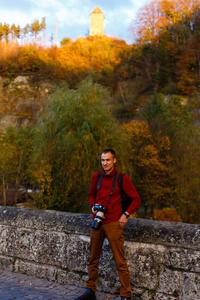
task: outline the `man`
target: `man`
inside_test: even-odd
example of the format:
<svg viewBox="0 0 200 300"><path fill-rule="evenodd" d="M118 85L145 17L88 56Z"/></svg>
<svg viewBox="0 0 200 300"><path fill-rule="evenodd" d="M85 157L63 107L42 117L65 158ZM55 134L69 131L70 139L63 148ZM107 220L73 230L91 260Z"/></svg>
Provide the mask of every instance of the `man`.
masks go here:
<svg viewBox="0 0 200 300"><path fill-rule="evenodd" d="M94 205L101 205L107 208L107 212L105 213L100 230L90 229L90 258L88 268L88 272L89 278L86 283L86 292L75 300L96 300L95 292L98 279L98 266L103 244L104 238L108 239L116 264L119 277L121 284L120 292L121 300L131 300L131 286L129 277L129 273L124 252L124 227L128 221L128 217L139 208L141 201L139 196L135 188L130 179L127 175L124 175L122 185L123 191L132 201L126 212L122 212L122 199L118 184L117 183L117 179L120 173L115 170L116 156L114 150L110 149L105 149L101 155L101 161L102 167L101 176L99 179L99 172L94 173L93 175L89 192L89 203L92 209L94 219L97 212L94 208ZM110 195L111 188L114 184L114 189ZM116 182L112 179L116 177Z"/></svg>

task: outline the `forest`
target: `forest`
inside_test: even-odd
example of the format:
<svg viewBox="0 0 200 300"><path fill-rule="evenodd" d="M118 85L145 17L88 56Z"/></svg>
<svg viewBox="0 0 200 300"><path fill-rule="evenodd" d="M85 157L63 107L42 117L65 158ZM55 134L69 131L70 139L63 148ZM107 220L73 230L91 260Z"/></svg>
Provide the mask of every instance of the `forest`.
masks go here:
<svg viewBox="0 0 200 300"><path fill-rule="evenodd" d="M52 84L52 90L47 108L39 114L38 119L29 116L35 112L28 111L21 116L28 119L26 127L9 127L5 130L0 129L0 197L2 206L8 204L7 196L9 188L13 189L13 205L17 205L20 187L31 188L32 192L25 204L31 208L50 209L73 212L90 213L87 197L92 174L101 169L100 162L101 151L106 148L114 148L117 154L117 169L130 176L142 200L142 206L135 216L158 220L193 223L200 223L200 178L199 173L200 163L200 1L184 0L154 0L138 11L137 17L129 26L134 39L133 45L127 45L125 41L105 36L90 36L73 41L67 37L62 40L60 47L53 45L47 46L43 43L42 34L46 27L45 18L37 20L21 29L18 25L0 24L0 78L2 83L0 89L0 121L3 116L13 114L17 99L9 98L9 83L19 75L30 77L34 83L48 79Z"/></svg>

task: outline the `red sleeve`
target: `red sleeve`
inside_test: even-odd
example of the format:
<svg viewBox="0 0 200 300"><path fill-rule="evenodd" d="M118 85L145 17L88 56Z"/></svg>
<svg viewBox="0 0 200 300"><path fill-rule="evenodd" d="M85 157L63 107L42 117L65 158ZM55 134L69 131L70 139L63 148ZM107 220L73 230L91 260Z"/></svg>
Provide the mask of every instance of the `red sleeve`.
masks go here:
<svg viewBox="0 0 200 300"><path fill-rule="evenodd" d="M132 200L131 204L127 210L128 213L130 214L134 213L137 209L139 209L141 202L141 200L132 182L128 176L126 175L125 174L123 178L123 182L122 184L124 193Z"/></svg>
<svg viewBox="0 0 200 300"><path fill-rule="evenodd" d="M88 198L90 206L93 207L94 205L95 198L96 194L96 183L97 177L99 172L95 172L97 173L94 173L92 178L90 187L88 195Z"/></svg>

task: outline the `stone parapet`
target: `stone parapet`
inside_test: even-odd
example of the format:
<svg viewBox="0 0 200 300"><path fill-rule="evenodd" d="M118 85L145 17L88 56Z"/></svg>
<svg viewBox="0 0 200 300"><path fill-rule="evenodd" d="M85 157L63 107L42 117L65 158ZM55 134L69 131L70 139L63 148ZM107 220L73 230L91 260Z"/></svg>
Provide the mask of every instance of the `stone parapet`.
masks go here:
<svg viewBox="0 0 200 300"><path fill-rule="evenodd" d="M4 269L53 280L66 284L72 284L83 288L87 279L87 266L89 255L89 235L91 215L29 209L8 207L0 207L0 267ZM172 300L200 300L200 225L192 225L188 224L138 219L129 219L125 229L125 250L130 273L133 294L135 299L148 300L153 299ZM105 240L103 248L99 271L98 290L110 293L119 293L119 281L111 251L107 240Z"/></svg>

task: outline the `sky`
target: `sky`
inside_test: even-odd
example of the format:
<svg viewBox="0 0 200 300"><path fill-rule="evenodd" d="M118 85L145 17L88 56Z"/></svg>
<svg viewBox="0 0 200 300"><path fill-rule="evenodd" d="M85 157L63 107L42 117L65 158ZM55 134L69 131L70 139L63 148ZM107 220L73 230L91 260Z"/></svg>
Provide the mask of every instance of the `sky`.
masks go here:
<svg viewBox="0 0 200 300"><path fill-rule="evenodd" d="M50 40L51 35L56 36L56 19L57 21L57 45L60 46L60 41L64 38L69 37L74 41L78 38L85 37L89 34L90 22L90 14L96 7L98 5L104 14L105 18L104 23L104 34L110 36L125 40L128 44L132 44L133 40L133 37L129 28L136 16L137 12L141 7L150 2L150 0L0 0L0 10L1 14L0 21L2 23L6 22L10 25L14 24L19 25L23 28L26 24L30 24L37 18L40 22L44 16L46 19L46 25L45 38L48 44Z"/></svg>

